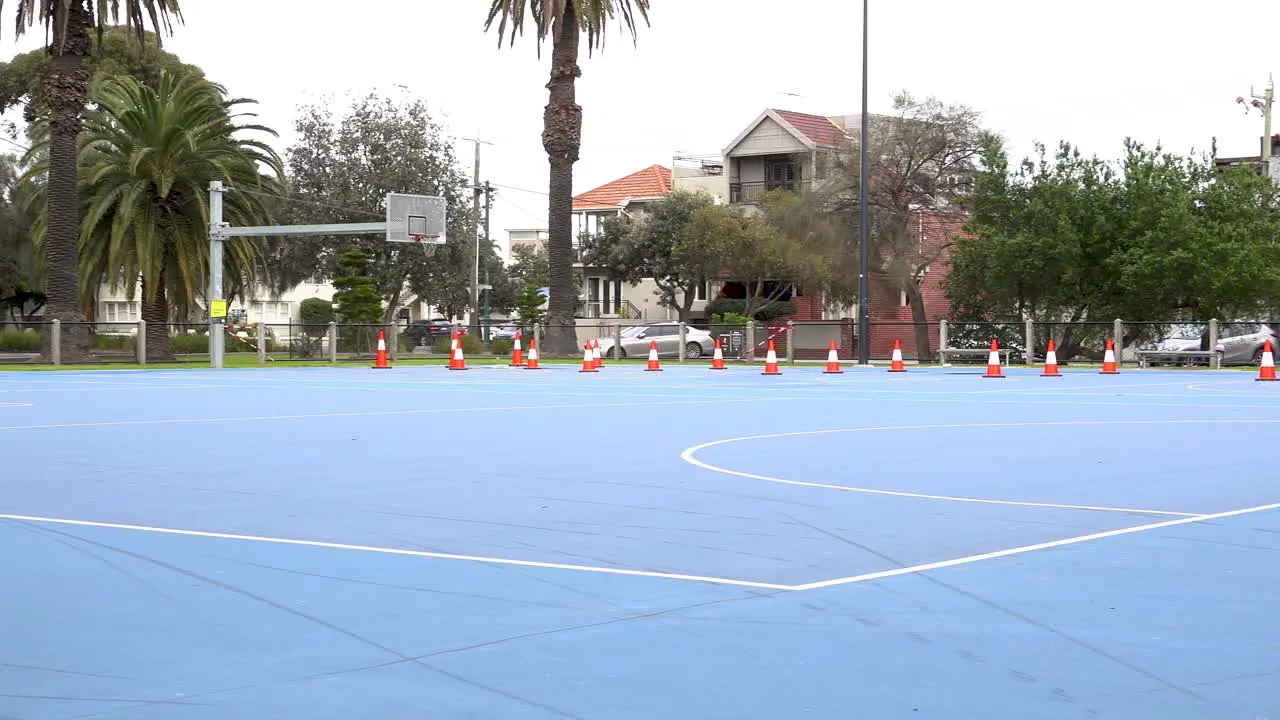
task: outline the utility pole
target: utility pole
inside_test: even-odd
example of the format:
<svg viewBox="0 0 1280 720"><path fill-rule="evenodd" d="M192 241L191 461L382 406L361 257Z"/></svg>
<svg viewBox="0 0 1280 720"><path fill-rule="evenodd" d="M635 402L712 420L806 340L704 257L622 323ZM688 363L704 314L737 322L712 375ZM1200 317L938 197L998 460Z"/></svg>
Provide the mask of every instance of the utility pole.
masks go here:
<svg viewBox="0 0 1280 720"><path fill-rule="evenodd" d="M492 247L490 235L490 213L492 206L492 185L486 180L484 186L485 202L483 220L483 235L486 252L484 256L484 282L481 288L485 290L483 313L484 325L483 338L486 343L490 340L490 306L492 289L488 259L489 255L487 250Z"/></svg>
<svg viewBox="0 0 1280 720"><path fill-rule="evenodd" d="M493 145L493 143L480 138L478 131L475 138L460 138L474 143L473 178L473 202L472 209L476 224L474 233L475 249L470 303L471 315L469 325L472 331L479 335L480 327L480 305L479 301L480 285L480 270L482 222L482 217L480 213L480 196L485 191L480 181L481 151L481 145Z"/></svg>
<svg viewBox="0 0 1280 720"><path fill-rule="evenodd" d="M1247 114L1250 107L1258 108L1263 116L1264 124L1264 133L1262 139L1260 154L1261 171L1264 177L1272 178L1271 168L1272 148L1272 112L1275 96L1273 79L1269 77L1268 85L1262 94L1256 94L1251 86L1250 94L1253 99L1251 103L1246 103L1243 98L1237 98L1238 103L1245 105Z"/></svg>

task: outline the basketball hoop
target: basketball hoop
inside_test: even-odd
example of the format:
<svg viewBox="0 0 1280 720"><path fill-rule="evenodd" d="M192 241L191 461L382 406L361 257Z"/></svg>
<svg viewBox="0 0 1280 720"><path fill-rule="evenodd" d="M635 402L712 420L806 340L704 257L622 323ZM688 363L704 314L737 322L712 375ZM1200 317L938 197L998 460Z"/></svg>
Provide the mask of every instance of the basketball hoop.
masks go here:
<svg viewBox="0 0 1280 720"><path fill-rule="evenodd" d="M422 234L414 234L412 237L414 242L420 245L423 248L425 257L432 257L438 246L435 240L440 236L430 236Z"/></svg>

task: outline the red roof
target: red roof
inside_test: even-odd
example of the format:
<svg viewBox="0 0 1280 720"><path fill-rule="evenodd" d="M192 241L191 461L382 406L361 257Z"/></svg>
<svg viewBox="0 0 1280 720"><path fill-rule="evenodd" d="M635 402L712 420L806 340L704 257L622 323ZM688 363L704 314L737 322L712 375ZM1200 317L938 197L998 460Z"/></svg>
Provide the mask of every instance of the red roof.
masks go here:
<svg viewBox="0 0 1280 720"><path fill-rule="evenodd" d="M636 199L661 197L670 194L672 190L672 170L660 165L654 165L573 197L573 210L617 208L628 198Z"/></svg>
<svg viewBox="0 0 1280 720"><path fill-rule="evenodd" d="M848 141L844 132L835 122L826 117L776 109L772 111L814 143L820 147L836 148L844 146Z"/></svg>

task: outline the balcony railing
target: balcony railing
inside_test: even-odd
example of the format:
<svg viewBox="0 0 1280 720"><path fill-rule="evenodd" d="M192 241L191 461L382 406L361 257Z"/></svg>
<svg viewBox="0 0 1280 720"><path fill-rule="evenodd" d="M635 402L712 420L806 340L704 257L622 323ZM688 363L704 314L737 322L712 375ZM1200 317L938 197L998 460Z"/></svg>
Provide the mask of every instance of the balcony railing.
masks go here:
<svg viewBox="0 0 1280 720"><path fill-rule="evenodd" d="M732 182L729 187L730 195L730 202L734 204L758 204L761 195L768 191L783 190L794 192L799 192L809 187L811 181L805 180L792 180L790 181L768 181Z"/></svg>

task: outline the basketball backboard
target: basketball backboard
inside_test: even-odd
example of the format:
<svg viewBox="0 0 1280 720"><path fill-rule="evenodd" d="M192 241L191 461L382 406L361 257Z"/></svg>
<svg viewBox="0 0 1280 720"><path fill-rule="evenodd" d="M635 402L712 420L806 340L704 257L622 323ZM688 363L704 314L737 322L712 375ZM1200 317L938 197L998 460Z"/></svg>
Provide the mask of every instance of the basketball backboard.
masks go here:
<svg viewBox="0 0 1280 720"><path fill-rule="evenodd" d="M438 244L443 244L446 240L447 203L444 197L390 193L386 196L386 241L391 242L415 243L418 236L425 236L422 242Z"/></svg>

